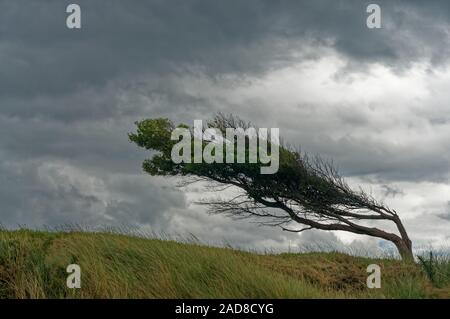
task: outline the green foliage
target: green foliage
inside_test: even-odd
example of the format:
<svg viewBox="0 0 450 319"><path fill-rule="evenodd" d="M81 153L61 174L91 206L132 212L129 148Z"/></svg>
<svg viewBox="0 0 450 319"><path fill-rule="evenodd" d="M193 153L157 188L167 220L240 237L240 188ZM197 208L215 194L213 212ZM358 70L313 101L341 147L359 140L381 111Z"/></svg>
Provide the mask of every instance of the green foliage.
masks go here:
<svg viewBox="0 0 450 319"><path fill-rule="evenodd" d="M161 152L164 154L170 154L171 146L172 148L171 133L175 127L168 119L160 118L156 119L150 119L144 120L140 122L136 122L137 128L137 134L129 134L130 140L134 142L138 145L147 149L153 149Z"/></svg>
<svg viewBox="0 0 450 319"><path fill-rule="evenodd" d="M171 175L175 168L175 166L171 160L171 150L175 142L171 140L171 134L175 127L168 119L160 118L156 119L149 119L134 123L137 125L137 132L129 134L129 139L139 146L149 150L154 150L160 153L153 156L152 160L147 160L142 164L145 171L152 175Z"/></svg>
<svg viewBox="0 0 450 319"><path fill-rule="evenodd" d="M303 198L310 207L326 204L338 204L342 202L342 190L333 181L318 173L318 168L306 156L302 157L299 152L280 146L279 151L279 170L274 174L261 174L260 168L263 164L259 162L259 157L257 163L249 163L249 140L246 136L245 152L246 158L246 163L237 163L237 140L234 141L234 163L194 163L193 158L190 163L174 164L171 158L171 149L178 141L171 141L171 133L177 127L189 128L186 124L175 125L167 119L161 118L147 119L136 123L137 129L135 133L129 134L129 139L140 147L158 152L150 158L143 161L143 170L152 175L160 175L164 176L171 175L204 177L220 183L239 184L242 180L251 181L246 190L250 197L262 198L268 195L282 197L294 195L298 198ZM221 130L225 129L219 121L224 118L219 116L209 123L208 127ZM194 138L191 138L191 153L193 157ZM224 153L226 147L224 143ZM324 163L314 163L319 165Z"/></svg>

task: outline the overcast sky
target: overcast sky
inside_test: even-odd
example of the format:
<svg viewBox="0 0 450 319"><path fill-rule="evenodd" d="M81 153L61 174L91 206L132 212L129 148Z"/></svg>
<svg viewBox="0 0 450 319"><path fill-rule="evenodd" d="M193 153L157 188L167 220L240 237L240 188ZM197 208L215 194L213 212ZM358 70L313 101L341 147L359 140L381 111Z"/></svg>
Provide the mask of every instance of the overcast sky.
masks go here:
<svg viewBox="0 0 450 319"><path fill-rule="evenodd" d="M300 235L286 233L274 228L263 228L249 222L233 221L225 217L207 215L202 208L191 204L203 192L200 186L185 190L175 188L175 181L143 174L140 163L151 154L128 142L127 134L134 129L134 122L145 118L168 117L174 121L192 124L194 119L209 120L216 112L233 113L262 127L277 127L288 142L335 161L351 185L361 185L399 212L416 246L439 245L450 240L450 1L376 1L382 9L382 29L367 29L367 1L259 1L255 0L185 1L105 1L25 1L0 1L0 222L7 227L38 227L77 223L93 227L131 225L148 230L183 236L193 234L203 241L228 244L251 249L286 249L325 242L342 247L383 247L383 242L341 233L306 232ZM66 27L66 7L70 2L81 5L82 29L72 31Z"/></svg>

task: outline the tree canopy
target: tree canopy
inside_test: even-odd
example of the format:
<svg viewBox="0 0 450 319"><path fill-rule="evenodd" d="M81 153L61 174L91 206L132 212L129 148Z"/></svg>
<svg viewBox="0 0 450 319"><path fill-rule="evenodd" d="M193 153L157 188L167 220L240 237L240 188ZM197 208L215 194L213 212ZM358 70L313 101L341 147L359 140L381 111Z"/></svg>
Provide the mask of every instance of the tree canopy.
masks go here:
<svg viewBox="0 0 450 319"><path fill-rule="evenodd" d="M412 260L412 245L407 233L396 211L388 207L361 189L353 191L335 168L332 162L323 160L320 156L310 156L286 145L276 145L279 149L279 170L273 174L261 174L260 168L265 165L258 159L256 163L237 163L237 161L220 163L193 163L195 161L176 163L171 158L171 151L178 141L170 139L175 128L193 129L185 124L176 125L168 119L156 118L136 122L137 132L129 134L130 140L139 146L156 152L152 157L143 162L143 170L152 175L190 177L189 181L210 181L214 184L234 186L241 191L239 195L231 199L217 199L205 201L211 213L228 215L239 218L254 218L264 225L277 226L285 231L298 232L314 229L333 231L344 231L371 236L387 240L395 244L402 258ZM250 128L250 124L234 116L219 114L206 124L206 128L213 128L223 133L229 128ZM396 232L387 231L375 226L381 222L388 222L395 226ZM248 146L253 136L245 136L246 144L246 156L249 156ZM193 148L196 137L192 135L191 142ZM236 139L225 141L237 145ZM235 148L234 157L238 156ZM269 144L269 149L274 146Z"/></svg>

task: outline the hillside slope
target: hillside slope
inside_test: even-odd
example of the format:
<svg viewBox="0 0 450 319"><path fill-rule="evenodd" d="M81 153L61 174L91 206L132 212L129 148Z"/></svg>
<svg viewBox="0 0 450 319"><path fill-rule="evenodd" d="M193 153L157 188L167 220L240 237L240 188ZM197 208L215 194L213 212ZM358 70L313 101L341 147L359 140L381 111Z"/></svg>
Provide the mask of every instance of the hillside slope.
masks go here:
<svg viewBox="0 0 450 319"><path fill-rule="evenodd" d="M220 248L111 234L74 232L70 233L53 233L22 231L0 231L0 298L7 298L374 298L443 297L447 290L434 289L418 266L405 264L394 260L375 260L334 253L324 253L260 255L224 248ZM374 262L382 267L382 289L368 289L366 285L366 267ZM66 266L73 263L79 264L81 268L81 289L70 289L66 287Z"/></svg>

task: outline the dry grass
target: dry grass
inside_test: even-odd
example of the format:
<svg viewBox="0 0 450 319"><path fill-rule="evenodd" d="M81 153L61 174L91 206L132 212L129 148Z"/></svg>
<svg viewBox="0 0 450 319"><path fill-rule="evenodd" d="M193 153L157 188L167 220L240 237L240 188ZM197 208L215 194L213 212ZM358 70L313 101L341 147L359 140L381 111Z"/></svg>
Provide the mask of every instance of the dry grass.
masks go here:
<svg viewBox="0 0 450 319"><path fill-rule="evenodd" d="M276 254L256 254L225 248L219 248L154 239L147 239L115 234L75 232L61 233L22 231L0 231L0 297L5 298L409 298L448 297L445 286L438 289L433 287L419 266L390 259L371 259L336 253ZM66 289L66 266L72 263L80 264L82 271L82 289ZM367 276L366 267L374 262L382 267L382 289L368 289L365 284Z"/></svg>

